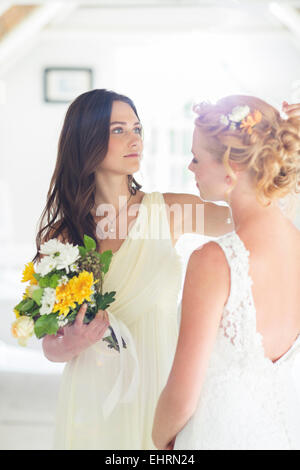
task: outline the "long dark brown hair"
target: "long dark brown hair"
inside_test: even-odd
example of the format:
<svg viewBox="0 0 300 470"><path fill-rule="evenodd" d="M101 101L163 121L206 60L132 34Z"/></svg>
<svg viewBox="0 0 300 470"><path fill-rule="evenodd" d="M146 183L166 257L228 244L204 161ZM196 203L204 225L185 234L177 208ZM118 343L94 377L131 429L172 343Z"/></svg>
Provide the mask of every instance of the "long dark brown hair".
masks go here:
<svg viewBox="0 0 300 470"><path fill-rule="evenodd" d="M95 171L101 161L105 158L108 149L110 122L113 101L121 101L129 104L139 119L134 103L127 97L105 89L96 89L82 94L73 101L67 111L59 140L57 159L55 168L47 195L46 205L38 222L38 230L36 238L37 253L32 261L38 260L41 243L61 235L66 242L82 245L84 233L95 239L99 249L99 242L96 236L96 224L90 212L95 203ZM128 185L130 193L134 194L142 187L135 180L132 175L128 175Z"/></svg>

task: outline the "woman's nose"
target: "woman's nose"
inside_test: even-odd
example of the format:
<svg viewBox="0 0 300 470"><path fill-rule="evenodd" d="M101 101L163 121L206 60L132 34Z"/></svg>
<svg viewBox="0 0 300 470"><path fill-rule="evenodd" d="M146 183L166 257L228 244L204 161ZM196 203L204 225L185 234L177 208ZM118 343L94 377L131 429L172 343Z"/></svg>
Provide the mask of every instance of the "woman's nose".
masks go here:
<svg viewBox="0 0 300 470"><path fill-rule="evenodd" d="M193 166L192 162L191 162L188 167L189 170L193 172Z"/></svg>
<svg viewBox="0 0 300 470"><path fill-rule="evenodd" d="M133 133L131 134L130 135L129 144L131 147L135 147L140 145L141 139L141 137L137 134Z"/></svg>

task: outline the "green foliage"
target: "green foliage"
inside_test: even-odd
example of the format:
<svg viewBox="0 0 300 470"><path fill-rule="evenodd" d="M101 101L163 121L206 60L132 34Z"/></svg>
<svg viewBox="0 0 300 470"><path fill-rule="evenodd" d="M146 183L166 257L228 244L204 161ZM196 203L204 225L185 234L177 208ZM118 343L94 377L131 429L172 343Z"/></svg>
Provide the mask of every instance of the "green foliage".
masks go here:
<svg viewBox="0 0 300 470"><path fill-rule="evenodd" d="M55 313L56 314L43 315L38 318L35 323L34 330L35 334L39 339L46 335L53 335L57 333L59 327L58 324L57 318L57 314Z"/></svg>
<svg viewBox="0 0 300 470"><path fill-rule="evenodd" d="M39 281L41 277L42 276L38 273L34 273L33 276L37 281Z"/></svg>
<svg viewBox="0 0 300 470"><path fill-rule="evenodd" d="M44 289L42 288L38 288L40 289L36 289L33 291L32 298L36 303L39 306L41 306L41 299L43 295Z"/></svg>
<svg viewBox="0 0 300 470"><path fill-rule="evenodd" d="M114 291L111 292L97 295L96 297L97 311L100 309L103 310L107 309L110 305L112 303L115 301L115 296L116 292Z"/></svg>
<svg viewBox="0 0 300 470"><path fill-rule="evenodd" d="M29 298L25 298L27 299L24 299L15 307L19 312L24 313L29 312L35 305L35 301Z"/></svg>
<svg viewBox="0 0 300 470"><path fill-rule="evenodd" d="M112 258L113 254L111 250L108 250L102 253L99 253L96 251L97 245L94 239L85 234L84 237L84 246L85 247L81 246L78 247L79 251L81 257L84 258L91 252L95 252L93 254L100 262L101 266L101 270L104 274L108 272L109 268Z"/></svg>
<svg viewBox="0 0 300 470"><path fill-rule="evenodd" d="M84 245L87 251L92 251L96 250L96 244L95 240L87 235L84 235Z"/></svg>
<svg viewBox="0 0 300 470"><path fill-rule="evenodd" d="M14 308L15 309L20 312L22 310L20 310L25 303L27 299L23 299L22 301L17 304Z"/></svg>
<svg viewBox="0 0 300 470"><path fill-rule="evenodd" d="M41 277L39 281L39 284L41 288L44 288L49 287L49 280L48 276L44 276L46 277Z"/></svg>
<svg viewBox="0 0 300 470"><path fill-rule="evenodd" d="M39 313L40 307L39 307L35 309L30 313L30 316L33 318L40 315Z"/></svg>
<svg viewBox="0 0 300 470"><path fill-rule="evenodd" d="M57 287L61 276L58 274L53 274L50 278L49 283L49 287L55 289L57 288L55 287Z"/></svg>
<svg viewBox="0 0 300 470"><path fill-rule="evenodd" d="M109 268L112 258L113 254L111 250L108 250L100 254L101 269L104 274L108 272Z"/></svg>
<svg viewBox="0 0 300 470"><path fill-rule="evenodd" d="M45 276L44 276L39 279L39 285L42 289L43 288L49 287L54 289L58 286L59 280L61 277L61 273L50 273Z"/></svg>
<svg viewBox="0 0 300 470"><path fill-rule="evenodd" d="M85 248L81 246L78 247L81 258L82 257L84 257L85 256L87 252L86 248Z"/></svg>
<svg viewBox="0 0 300 470"><path fill-rule="evenodd" d="M113 349L114 349L119 352L120 350L120 348L115 334L113 329L109 325L109 330L111 331L111 335L104 338L103 337L103 341L108 343L108 348ZM122 342L122 347L127 350L127 346L123 338L121 338Z"/></svg>
<svg viewBox="0 0 300 470"><path fill-rule="evenodd" d="M108 343L108 348L117 350L119 353L119 348L118 343L117 343L113 340L112 336L108 336L102 339L103 341Z"/></svg>

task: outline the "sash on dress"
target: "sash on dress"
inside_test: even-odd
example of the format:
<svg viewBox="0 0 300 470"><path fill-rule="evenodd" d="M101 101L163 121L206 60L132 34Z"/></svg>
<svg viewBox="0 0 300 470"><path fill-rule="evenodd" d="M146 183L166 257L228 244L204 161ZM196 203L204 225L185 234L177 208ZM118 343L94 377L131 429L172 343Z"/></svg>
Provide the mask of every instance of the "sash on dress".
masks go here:
<svg viewBox="0 0 300 470"><path fill-rule="evenodd" d="M109 368L109 361L119 358L118 373L117 377L115 381L111 380L111 384L109 384L110 392L103 404L102 407L104 418L107 419L118 403L128 403L134 399L139 385L139 364L135 344L131 334L129 330L121 320L117 320L113 314L110 311L106 310L108 314L110 325L114 331L120 351L110 350L103 339L92 347L98 352L101 353L101 360L105 356L105 366ZM103 364L102 360L97 363L100 368ZM123 347L122 337L125 342L126 348Z"/></svg>

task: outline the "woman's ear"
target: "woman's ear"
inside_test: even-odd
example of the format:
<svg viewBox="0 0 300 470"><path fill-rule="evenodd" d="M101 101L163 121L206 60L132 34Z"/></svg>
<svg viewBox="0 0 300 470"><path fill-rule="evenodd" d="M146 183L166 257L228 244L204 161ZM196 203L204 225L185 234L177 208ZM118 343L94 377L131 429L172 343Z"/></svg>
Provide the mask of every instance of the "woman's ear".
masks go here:
<svg viewBox="0 0 300 470"><path fill-rule="evenodd" d="M227 184L230 185L232 184L232 179L230 175L226 175L225 179Z"/></svg>

